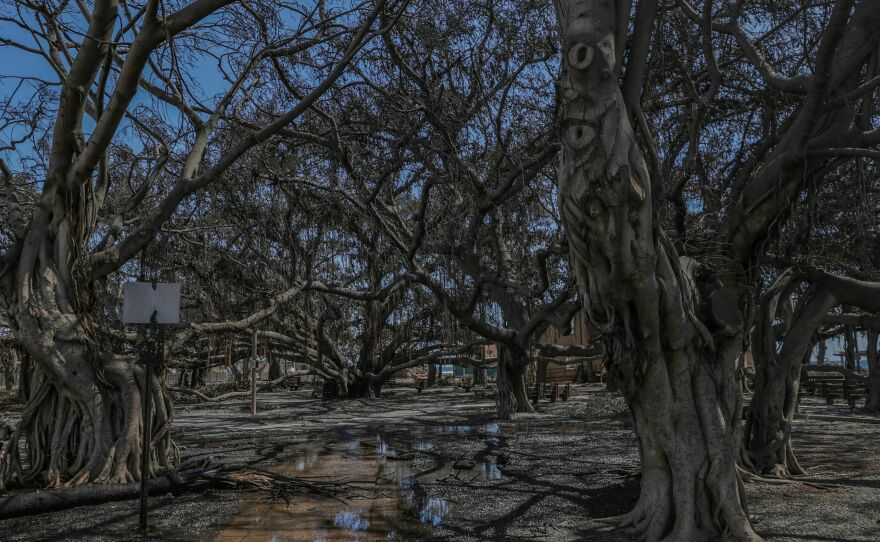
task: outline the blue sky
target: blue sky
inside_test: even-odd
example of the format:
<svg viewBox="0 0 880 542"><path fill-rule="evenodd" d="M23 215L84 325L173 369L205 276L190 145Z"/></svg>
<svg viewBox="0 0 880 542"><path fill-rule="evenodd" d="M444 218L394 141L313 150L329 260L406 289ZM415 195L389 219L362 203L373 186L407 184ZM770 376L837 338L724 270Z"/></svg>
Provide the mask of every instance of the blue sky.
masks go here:
<svg viewBox="0 0 880 542"><path fill-rule="evenodd" d="M35 81L22 82L21 77L34 78L51 83L60 83L58 75L44 58L38 54L7 45L0 45L0 112L7 107L24 104L30 99L39 83ZM224 92L227 86L215 59L187 50L188 54L196 57L187 70L196 86L195 91L199 99L211 103L210 98ZM41 47L30 35L16 25L0 21L0 36L33 48ZM129 107L130 111L140 105L151 103L151 108L162 110L168 122L175 123L182 120L176 110L163 104L157 105L145 91L139 90ZM20 144L15 152L7 151L0 153L0 157L6 160L14 170L21 168L29 156L33 156L34 150L29 140ZM10 141L28 133L24 127L5 127L0 134L0 146L8 145ZM136 151L140 150L138 138L130 137L125 140ZM93 125L92 119L86 117L83 128L87 136ZM155 82L156 78L148 69L145 74L149 80ZM78 16L65 19L73 23L82 20ZM120 131L130 127L130 123L123 121ZM53 92L59 92L61 86L52 86ZM56 102L49 102L49 107L56 107ZM129 35L123 40L129 40L133 37ZM54 120L54 115L49 119Z"/></svg>
<svg viewBox="0 0 880 542"><path fill-rule="evenodd" d="M837 355L840 352L844 352L845 347L842 335L826 341L826 355L825 357L826 363L838 364L842 364L842 357ZM867 339L864 333L857 333L858 351L865 351L867 347ZM818 346L813 349L811 356L811 361L816 361L818 354ZM860 358L860 364L863 368L867 369L866 359L863 354Z"/></svg>

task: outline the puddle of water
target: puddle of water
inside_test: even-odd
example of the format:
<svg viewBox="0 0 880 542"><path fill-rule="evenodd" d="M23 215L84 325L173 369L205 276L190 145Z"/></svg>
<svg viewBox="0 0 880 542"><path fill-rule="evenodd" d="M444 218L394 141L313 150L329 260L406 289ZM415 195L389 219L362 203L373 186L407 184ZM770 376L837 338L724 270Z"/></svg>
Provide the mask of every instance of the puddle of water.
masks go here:
<svg viewBox="0 0 880 542"><path fill-rule="evenodd" d="M480 472L482 480L498 480L502 478L502 474L497 464L485 461L480 465Z"/></svg>
<svg viewBox="0 0 880 542"><path fill-rule="evenodd" d="M497 465L487 460L458 469L451 462L418 476L407 457L415 451L427 451L433 448L433 438L439 435L479 436L489 447L499 445L501 428L498 424L488 424L480 428L464 425L414 427L405 431L385 432L377 431L371 436L362 438L343 432L336 434L337 440L331 444L304 450L294 458L273 468L279 473L307 480L329 481L348 484L352 489L344 504L330 499L315 496L291 497L289 505L283 501L268 502L263 495L244 501L241 511L228 523L214 540L222 542L269 540L275 542L320 541L324 542L385 540L425 538L427 528L440 526L454 508L446 499L426 496L422 485L455 475L464 481L501 479L502 474Z"/></svg>
<svg viewBox="0 0 880 542"><path fill-rule="evenodd" d="M302 472L310 469L317 463L319 456L319 451L315 448L311 448L298 455L294 463L293 468L296 472Z"/></svg>
<svg viewBox="0 0 880 542"><path fill-rule="evenodd" d="M429 524L437 528L441 523L444 517L450 513L450 505L445 499L437 498L429 498L420 512L420 521L425 524Z"/></svg>
<svg viewBox="0 0 880 542"><path fill-rule="evenodd" d="M377 454L350 456L338 448L324 449L326 455L318 454L313 461L311 453L306 453L294 460L278 467L277 471L307 479L351 483L353 488L345 503L326 498L307 496L303 497L291 496L289 505L283 501L266 502L265 496L255 496L244 503L239 513L228 523L214 540L223 542L268 540L276 542L322 541L326 542L388 540L401 539L401 533L412 531L418 525L403 513L400 504L399 488L395 485L376 483L382 474Z"/></svg>

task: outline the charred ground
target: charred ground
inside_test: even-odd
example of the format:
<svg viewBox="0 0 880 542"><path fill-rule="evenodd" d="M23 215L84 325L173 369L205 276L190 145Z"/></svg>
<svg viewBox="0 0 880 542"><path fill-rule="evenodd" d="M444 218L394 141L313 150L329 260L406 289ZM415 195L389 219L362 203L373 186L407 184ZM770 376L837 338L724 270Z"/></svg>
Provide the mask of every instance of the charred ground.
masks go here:
<svg viewBox="0 0 880 542"><path fill-rule="evenodd" d="M258 399L259 415L252 418L246 399L215 404L178 404L175 416L174 436L184 462L210 459L228 465L249 465L272 469L309 459L310 465L332 455L332 450L358 448L374 456L379 449L383 463L404 465L414 475L418 504L400 511L401 528L394 533L399 539L466 540L628 540L627 535L608 533L596 519L626 513L638 497L640 479L637 443L622 399L596 386L577 386L568 402L542 404L537 414L520 415L514 423L494 421L494 403L457 389L445 388L417 393L410 387L391 388L380 400L319 401L305 391L264 394ZM752 521L758 533L770 540L876 541L880 528L875 512L880 504L880 423L874 417L851 423L848 408L804 401L793 437L812 485L803 483L747 484ZM269 540L278 525L255 523L244 536L234 528L245 514L281 514L298 501L267 493L229 490L168 495L151 499L151 539L172 540L250 539ZM0 521L0 540L6 542L40 540L131 540L137 531L137 501L126 501ZM394 486L393 481L367 473L357 489L370 495L370 483L385 488ZM330 527L331 540L354 540L358 531ZM326 514L346 508L340 503L325 499ZM379 539L379 533L362 530L360 540ZM430 501L433 512L423 511ZM319 448L314 457L304 455Z"/></svg>

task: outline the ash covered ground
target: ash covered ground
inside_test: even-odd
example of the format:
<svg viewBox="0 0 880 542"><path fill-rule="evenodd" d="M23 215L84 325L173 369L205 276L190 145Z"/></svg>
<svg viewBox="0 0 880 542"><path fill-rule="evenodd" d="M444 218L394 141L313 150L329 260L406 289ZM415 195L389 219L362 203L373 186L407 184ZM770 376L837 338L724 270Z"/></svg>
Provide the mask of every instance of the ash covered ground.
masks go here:
<svg viewBox="0 0 880 542"><path fill-rule="evenodd" d="M607 532L596 519L626 513L639 496L638 446L622 399L596 386L574 386L568 402L541 403L538 414L521 415L513 422L495 422L493 402L460 389L440 388L417 393L411 386L389 388L379 400L320 401L305 390L262 394L258 399L258 415L252 418L248 399L214 403L176 403L174 434L184 463L208 459L228 465L252 465L310 479L327 479L339 465L351 467L340 482L352 482L360 493L348 503L294 496L285 500L266 492L219 490L151 498L151 530L147 537L137 535L138 501L118 502L0 521L0 541L71 540L386 540L630 540L625 534ZM805 398L792 440L811 483L747 484L753 526L767 540L872 541L880 539L880 422L877 418L851 422L847 406L827 406ZM6 405L3 412L14 421L20 410ZM370 498L385 505L372 507Z"/></svg>

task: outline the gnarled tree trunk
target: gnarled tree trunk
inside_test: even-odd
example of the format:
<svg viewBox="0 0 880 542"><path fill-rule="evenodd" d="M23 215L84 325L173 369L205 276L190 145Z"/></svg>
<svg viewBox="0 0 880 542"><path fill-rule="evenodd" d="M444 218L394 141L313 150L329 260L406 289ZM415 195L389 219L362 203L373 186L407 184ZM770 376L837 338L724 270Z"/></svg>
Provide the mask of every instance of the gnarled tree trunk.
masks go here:
<svg viewBox="0 0 880 542"><path fill-rule="evenodd" d="M87 318L72 313L69 306L64 306L65 294L51 267L47 266L41 273L24 273L17 292L14 328L16 338L35 363L30 396L13 438L6 446L6 457L0 465L0 489L15 483L57 486L96 482L128 482L140 479L142 418L141 400L145 374L143 368L134 364L133 359L115 355L103 349L91 333ZM161 381L153 376L153 441L151 449L151 475L176 466L177 457L170 435L172 408Z"/></svg>
<svg viewBox="0 0 880 542"><path fill-rule="evenodd" d="M740 459L744 467L758 474L784 477L804 473L794 454L791 441L791 432L797 401L802 362L809 358L813 338L822 322L829 317L829 311L842 303L872 311L880 308L880 284L861 281L817 272L797 277L786 271L768 290L763 299L756 323L752 341L755 365L755 390L747 415ZM811 285L800 295L797 310L783 328L782 346L777 349L777 334L774 326L779 302L788 300L797 284L808 279Z"/></svg>
<svg viewBox="0 0 880 542"><path fill-rule="evenodd" d="M639 441L643 473L640 498L634 510L617 521L620 526L631 528L635 535L648 540L705 540L723 537L739 540L759 540L749 524L735 462L733 439L738 391L734 368L742 349L742 323L737 286L708 281L706 304L714 321L699 317L701 302L696 286L695 267L679 257L653 216L650 175L633 133L616 76L615 30L626 36L627 20L617 22L615 2L592 0L558 0L563 41L560 92L563 104L562 132L563 143L559 182L561 212L589 323L603 333L610 372L630 407Z"/></svg>
<svg viewBox="0 0 880 542"><path fill-rule="evenodd" d="M528 363L527 358L524 353L508 346L498 345L499 354L496 377L497 394L496 401L497 415L500 420L511 420L516 412L534 412L534 408L528 398L525 374Z"/></svg>
<svg viewBox="0 0 880 542"><path fill-rule="evenodd" d="M828 292L810 289L802 297L797 310L785 323L783 346L778 352L775 324L780 303L787 304L799 280L786 271L763 296L752 337L752 350L755 367L755 386L744 429L743 449L740 458L742 465L754 473L784 478L792 474L804 474L793 453L790 436L796 407L802 361L809 355L813 337L822 319L836 301Z"/></svg>

